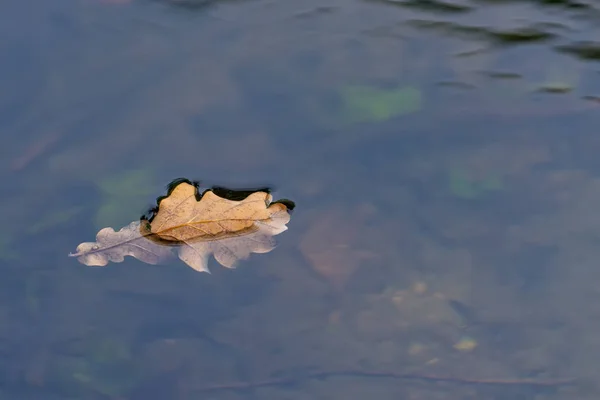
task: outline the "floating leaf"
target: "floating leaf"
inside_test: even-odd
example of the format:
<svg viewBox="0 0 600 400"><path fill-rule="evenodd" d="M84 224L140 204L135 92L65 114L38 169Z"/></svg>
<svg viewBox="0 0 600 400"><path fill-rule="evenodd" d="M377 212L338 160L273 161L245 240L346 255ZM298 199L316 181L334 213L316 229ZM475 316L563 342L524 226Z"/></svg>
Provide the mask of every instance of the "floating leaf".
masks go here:
<svg viewBox="0 0 600 400"><path fill-rule="evenodd" d="M238 260L248 258L251 253L265 253L270 251L276 246L272 237L286 230L294 204L287 200L272 202L272 197L267 190L253 191L234 191L222 188L212 188L199 195L198 188L191 182L182 178L171 183L167 196L158 199L158 205L150 218L143 217L116 232L111 228L104 228L98 232L96 242L80 243L75 254L69 254L84 264L92 266L105 266L109 261L122 262L125 256L132 256L146 263L155 264L161 263L172 256L172 250L177 249L179 258L195 270L208 272L207 264L209 256L213 254L216 260L225 267L233 268Z"/></svg>

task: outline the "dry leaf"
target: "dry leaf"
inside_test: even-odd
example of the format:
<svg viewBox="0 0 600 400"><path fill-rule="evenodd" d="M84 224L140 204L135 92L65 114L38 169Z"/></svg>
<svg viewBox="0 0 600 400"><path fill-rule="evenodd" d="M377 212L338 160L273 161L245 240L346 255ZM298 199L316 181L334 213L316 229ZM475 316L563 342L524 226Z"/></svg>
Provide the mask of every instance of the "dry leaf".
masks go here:
<svg viewBox="0 0 600 400"><path fill-rule="evenodd" d="M136 221L116 232L111 228L105 228L97 233L97 242L86 242L79 245L75 254L70 254L84 264L92 266L105 266L109 261L122 262L125 256L131 256L150 264L159 264L172 256L172 250L176 249L180 259L197 271L208 271L207 265L209 256L213 254L216 260L225 267L233 268L238 260L247 258L252 253L267 253L275 247L274 236L286 230L294 203L285 199L272 203L272 197L266 190L256 191L233 191L221 188L213 188L200 195L195 184L187 180L180 179L171 183L167 196L159 198L157 207L150 218L142 217L141 221Z"/></svg>

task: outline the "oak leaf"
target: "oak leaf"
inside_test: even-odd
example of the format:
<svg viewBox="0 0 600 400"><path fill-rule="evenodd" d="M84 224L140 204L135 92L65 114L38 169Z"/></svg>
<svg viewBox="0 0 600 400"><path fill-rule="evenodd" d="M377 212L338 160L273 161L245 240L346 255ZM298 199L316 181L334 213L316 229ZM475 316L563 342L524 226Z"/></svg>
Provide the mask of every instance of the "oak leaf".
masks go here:
<svg viewBox="0 0 600 400"><path fill-rule="evenodd" d="M96 242L81 243L72 257L77 257L80 262L87 265L103 266L110 262L122 262L125 256L131 256L149 264L158 264L170 258L176 250L180 259L196 270L208 272L208 259L212 253L216 260L225 267L233 268L239 260L248 258L251 253L267 253L275 247L274 236L286 230L294 203L288 200L272 201L272 196L267 190L251 191L233 191L222 188L212 188L199 195L197 186L188 180L180 179L170 184L168 195L158 199L157 206L150 217L143 217L116 232L111 228L105 228L98 232Z"/></svg>

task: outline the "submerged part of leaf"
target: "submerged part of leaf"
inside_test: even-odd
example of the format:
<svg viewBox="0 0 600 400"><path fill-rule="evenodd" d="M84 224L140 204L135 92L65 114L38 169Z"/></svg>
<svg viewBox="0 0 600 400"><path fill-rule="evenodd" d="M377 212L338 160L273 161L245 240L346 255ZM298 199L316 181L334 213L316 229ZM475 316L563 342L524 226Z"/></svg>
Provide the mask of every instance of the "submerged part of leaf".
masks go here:
<svg viewBox="0 0 600 400"><path fill-rule="evenodd" d="M191 267L200 272L209 272L208 265L208 259L211 253L219 263L228 268L234 268L239 260L247 259L251 253L265 253L274 249L275 245L274 239L268 233L259 231L244 235L212 241L199 241L186 244L179 248L178 252L179 258Z"/></svg>
<svg viewBox="0 0 600 400"><path fill-rule="evenodd" d="M173 186L167 196L159 199L158 209L150 219L132 223L116 232L111 228L103 228L97 235L97 242L79 244L76 254L70 254L86 265L105 266L109 261L122 262L125 256L129 255L151 264L158 264L171 256L173 248L177 248L179 258L195 270L208 272L208 259L212 253L216 260L225 267L233 268L239 260L248 258L251 253L267 253L275 247L273 236L286 230L294 203L285 201L271 203L272 198L270 194L264 191L253 192L241 200L231 200L220 197L211 190L207 190L202 196L198 196L198 190L191 182L184 180Z"/></svg>
<svg viewBox="0 0 600 400"><path fill-rule="evenodd" d="M172 255L171 248L152 242L142 235L140 228L140 221L135 221L116 232L110 227L102 229L98 233L96 238L97 242L85 242L80 244L77 248L75 253L68 256L77 257L80 262L89 266L103 266L107 265L109 261L116 262L122 262L125 256L131 256L150 264L157 264L166 259Z"/></svg>

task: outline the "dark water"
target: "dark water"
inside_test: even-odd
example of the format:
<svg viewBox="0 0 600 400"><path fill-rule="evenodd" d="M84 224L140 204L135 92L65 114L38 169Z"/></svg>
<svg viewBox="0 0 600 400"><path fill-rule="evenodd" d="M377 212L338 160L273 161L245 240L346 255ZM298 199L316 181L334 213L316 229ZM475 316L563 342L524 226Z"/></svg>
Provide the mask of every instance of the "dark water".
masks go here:
<svg viewBox="0 0 600 400"><path fill-rule="evenodd" d="M58 0L50 2L16 1L5 3L0 18L0 107L2 203L0 241L0 399L443 399L597 399L600 351L600 135L599 7L593 1L318 1ZM106 225L118 228L137 218L164 190L164 184L179 176L232 187L273 186L275 198L289 197L298 203L288 231L278 237L280 246L269 254L257 254L233 272L211 263L212 274L197 273L179 261L156 267L131 259L102 268L86 267L65 255Z"/></svg>

